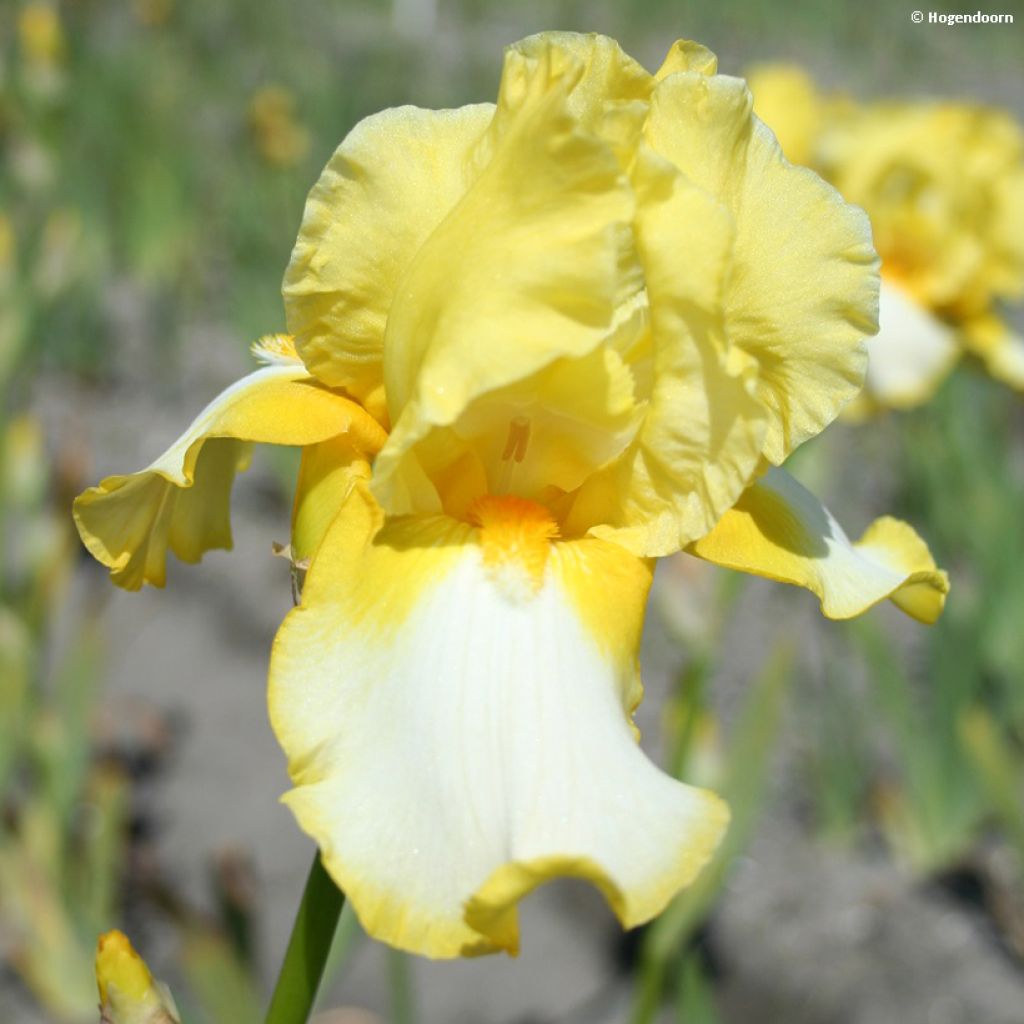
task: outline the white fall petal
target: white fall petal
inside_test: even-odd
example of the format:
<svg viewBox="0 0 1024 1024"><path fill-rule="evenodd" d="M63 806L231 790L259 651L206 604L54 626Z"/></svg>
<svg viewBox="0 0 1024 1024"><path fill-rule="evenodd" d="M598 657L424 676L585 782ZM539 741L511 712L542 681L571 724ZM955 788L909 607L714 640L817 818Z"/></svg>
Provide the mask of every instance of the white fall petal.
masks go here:
<svg viewBox="0 0 1024 1024"><path fill-rule="evenodd" d="M271 718L288 757L295 788L285 798L304 829L318 841L325 863L371 935L407 950L442 957L518 949L516 902L537 885L559 875L582 877L596 883L627 927L649 920L698 873L720 839L728 814L718 797L678 782L656 768L638 748L629 717L640 693L636 656L650 565L601 540L550 543L541 564L532 559L530 537L515 540L494 560L483 529L442 517L393 520L367 545L375 520L372 499L358 491L327 535L307 581L303 604L288 617L276 641L271 669Z"/></svg>

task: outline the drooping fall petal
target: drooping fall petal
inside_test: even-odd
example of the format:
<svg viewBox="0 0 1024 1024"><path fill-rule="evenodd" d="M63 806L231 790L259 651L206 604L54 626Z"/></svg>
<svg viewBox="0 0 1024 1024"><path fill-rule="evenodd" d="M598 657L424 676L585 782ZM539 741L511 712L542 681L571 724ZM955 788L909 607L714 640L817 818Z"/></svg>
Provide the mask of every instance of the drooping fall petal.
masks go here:
<svg viewBox="0 0 1024 1024"><path fill-rule="evenodd" d="M598 886L627 927L650 919L698 872L720 837L727 815L719 799L661 774L638 749L628 718L640 695L636 656L651 565L600 539L556 542L554 523L543 508L518 499L491 499L474 510L479 527L442 516L398 518L381 525L380 511L364 487L357 486L317 553L299 607L286 618L273 647L270 692L271 721L287 754L295 789L285 798L304 829L318 841L327 868L347 894L369 934L404 949L441 957L518 949L516 902L537 885L559 875L586 878Z"/></svg>
<svg viewBox="0 0 1024 1024"><path fill-rule="evenodd" d="M832 619L846 619L860 614L887 597L908 614L922 622L934 622L941 612L949 589L948 576L937 567L925 544L907 524L888 516L874 521L858 542L851 542L831 514L813 495L782 470L772 469L748 490L708 535L690 546L691 553L725 567L804 587L820 598L823 614Z"/></svg>
<svg viewBox="0 0 1024 1024"><path fill-rule="evenodd" d="M83 542L96 559L109 568L115 584L134 591L147 582L160 587L165 583L167 550L186 562L197 562L206 550L231 547L230 494L235 472L247 467L253 442L304 446L344 434L358 452L371 453L381 446L385 435L379 424L354 402L314 381L302 365L295 362L261 368L239 381L211 402L177 441L147 468L135 474L110 476L80 495L74 503L74 518Z"/></svg>

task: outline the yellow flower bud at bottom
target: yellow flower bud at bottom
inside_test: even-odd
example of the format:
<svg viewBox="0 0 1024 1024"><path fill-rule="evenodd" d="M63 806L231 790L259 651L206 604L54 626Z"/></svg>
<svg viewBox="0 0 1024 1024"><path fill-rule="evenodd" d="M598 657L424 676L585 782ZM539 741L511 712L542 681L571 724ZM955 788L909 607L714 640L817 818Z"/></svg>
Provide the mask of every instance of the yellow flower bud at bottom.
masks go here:
<svg viewBox="0 0 1024 1024"><path fill-rule="evenodd" d="M145 963L122 932L115 930L104 934L99 938L96 957L96 974L100 1000L101 1024L180 1024L176 1007L168 989L154 979Z"/></svg>

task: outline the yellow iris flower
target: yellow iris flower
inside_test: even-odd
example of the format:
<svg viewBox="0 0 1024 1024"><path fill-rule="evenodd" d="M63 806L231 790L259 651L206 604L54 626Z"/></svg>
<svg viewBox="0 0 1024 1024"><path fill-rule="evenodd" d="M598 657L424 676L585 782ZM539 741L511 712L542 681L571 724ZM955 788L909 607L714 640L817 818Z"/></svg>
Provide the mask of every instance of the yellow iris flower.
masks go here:
<svg viewBox="0 0 1024 1024"><path fill-rule="evenodd" d="M822 96L802 70L787 66L765 66L749 75L757 112L774 131L789 159L813 167L869 214L881 259L880 332L868 342L869 360L863 409L875 404L906 408L927 400L964 349L979 356L994 376L1024 391L1024 342L997 315L998 302L1024 297L1024 134L1009 116L994 110L951 102L878 102L859 106L846 98Z"/></svg>
<svg viewBox="0 0 1024 1024"><path fill-rule="evenodd" d="M854 616L887 596L920 620L936 619L949 584L909 526L883 518L854 544L817 500L776 467L798 444L822 430L862 386L865 338L875 330L877 263L866 218L813 173L785 162L770 132L754 118L745 82L717 74L713 55L693 43L677 43L653 76L606 38L546 32L508 49L497 103L436 112L403 106L366 118L342 142L311 194L283 287L290 335L265 339L256 350L267 364L216 399L172 448L142 473L108 478L75 502L82 540L124 588L163 583L167 550L188 562L229 543L230 482L254 440L303 447L292 526L292 558L309 569L300 606L287 616L273 645L269 711L295 786L285 799L371 935L405 949L440 957L518 949L517 901L540 883L562 874L592 880L627 927L649 920L702 869L727 824L721 800L661 773L638 749L630 717L641 697L637 652L654 557L680 552L812 589L831 618Z"/></svg>

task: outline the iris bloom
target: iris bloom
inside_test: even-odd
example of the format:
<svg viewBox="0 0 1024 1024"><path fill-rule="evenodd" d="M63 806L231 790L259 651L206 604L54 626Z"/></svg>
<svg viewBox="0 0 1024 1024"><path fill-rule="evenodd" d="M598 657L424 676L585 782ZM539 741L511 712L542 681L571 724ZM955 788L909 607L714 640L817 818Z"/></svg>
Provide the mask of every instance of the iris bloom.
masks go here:
<svg viewBox="0 0 1024 1024"><path fill-rule="evenodd" d="M906 408L927 400L964 350L979 356L994 376L1024 391L1024 342L998 317L999 302L1024 297L1024 135L1010 116L994 110L951 102L879 102L860 106L845 98L821 96L805 73L788 66L755 69L750 79L758 113L776 133L788 158L819 170L850 201L860 204L870 216L881 261L880 333L868 343L870 357L863 409L873 404Z"/></svg>
<svg viewBox="0 0 1024 1024"><path fill-rule="evenodd" d="M883 518L852 544L825 508L775 465L831 421L862 385L865 337L875 329L877 267L866 218L810 171L790 166L756 118L743 80L716 75L714 56L694 43L677 43L653 76L604 37L556 34L534 36L508 49L497 103L450 110L391 109L361 121L341 144L311 194L283 287L290 334L265 340L256 351L267 364L217 398L168 452L140 474L111 477L78 498L75 513L84 542L124 588L163 583L168 549L187 562L227 545L230 482L255 440L303 447L292 525L292 558L308 570L300 606L288 615L273 645L269 711L295 786L285 799L371 934L395 946L439 957L518 949L517 901L553 876L583 877L597 885L626 927L652 919L703 867L727 824L719 798L664 775L641 753L630 718L642 695L636 659L654 558L684 549L713 562L810 588L831 618L851 617L886 597L926 622L939 615L948 583L909 526Z"/></svg>

